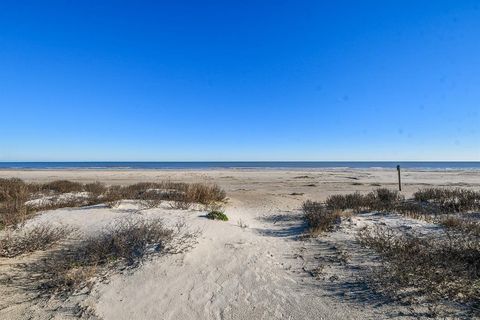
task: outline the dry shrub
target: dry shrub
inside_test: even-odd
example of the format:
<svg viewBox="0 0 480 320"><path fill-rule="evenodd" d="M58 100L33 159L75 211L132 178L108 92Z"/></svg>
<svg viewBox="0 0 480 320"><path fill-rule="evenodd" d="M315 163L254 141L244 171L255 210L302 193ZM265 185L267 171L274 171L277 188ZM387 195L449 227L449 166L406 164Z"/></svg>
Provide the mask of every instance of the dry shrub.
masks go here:
<svg viewBox="0 0 480 320"><path fill-rule="evenodd" d="M182 210L186 210L190 209L193 204L193 203L191 200L184 196L181 195L179 196L169 204L171 208L176 209Z"/></svg>
<svg viewBox="0 0 480 320"><path fill-rule="evenodd" d="M326 203L327 207L332 210L342 210L351 209L356 212L358 212L365 208L365 197L357 192L356 193L344 195L333 195L327 198Z"/></svg>
<svg viewBox="0 0 480 320"><path fill-rule="evenodd" d="M207 204L203 205L203 210L210 212L211 211L220 211L224 212L225 210L225 203L223 202L214 202Z"/></svg>
<svg viewBox="0 0 480 320"><path fill-rule="evenodd" d="M83 186L84 191L89 192L92 196L97 197L101 196L102 195L106 192L107 188L103 183L97 182L93 182L95 183L88 183Z"/></svg>
<svg viewBox="0 0 480 320"><path fill-rule="evenodd" d="M162 202L162 199L160 198L156 198L158 199L146 199L140 200L140 204L141 208L146 209L148 209L159 208Z"/></svg>
<svg viewBox="0 0 480 320"><path fill-rule="evenodd" d="M420 218L424 218L432 216L435 216L440 213L438 207L427 203L422 203L410 200L404 201L398 203L392 211L407 216L418 219Z"/></svg>
<svg viewBox="0 0 480 320"><path fill-rule="evenodd" d="M203 205L209 204L215 202L220 202L225 200L226 195L225 191L221 189L218 185L207 185L197 183L189 185L185 191L186 197L196 203L205 204Z"/></svg>
<svg viewBox="0 0 480 320"><path fill-rule="evenodd" d="M457 302L478 306L480 294L480 238L476 235L459 231L436 234L423 235L412 233L402 233L391 228L378 227L365 228L359 232L358 238L362 244L375 250L381 258L382 264L380 268L372 273L370 279L377 290L393 298L411 302L422 300L433 303L446 299Z"/></svg>
<svg viewBox="0 0 480 320"><path fill-rule="evenodd" d="M39 250L44 250L49 248L56 243L65 238L72 233L73 229L62 226L54 227L46 225L37 225L29 229L13 232L7 232L3 238L0 238L0 257L6 257L11 258L23 254L33 252Z"/></svg>
<svg viewBox="0 0 480 320"><path fill-rule="evenodd" d="M140 204L141 207L145 209L157 208L161 206L162 203L165 198L165 193L160 190L154 189L150 189L152 190L148 190L141 195Z"/></svg>
<svg viewBox="0 0 480 320"><path fill-rule="evenodd" d="M350 209L357 213L363 210L388 211L394 209L397 205L403 201L403 198L397 191L381 188L364 195L357 192L352 194L340 195L333 195L327 198L326 203L327 207L332 210L343 210Z"/></svg>
<svg viewBox="0 0 480 320"><path fill-rule="evenodd" d="M341 218L339 210L332 210L326 207L324 204L308 200L304 202L302 207L304 214L304 218L308 226L311 233L315 234L332 230L336 224L341 223Z"/></svg>
<svg viewBox="0 0 480 320"><path fill-rule="evenodd" d="M18 224L24 222L28 215L30 214L29 209L25 204L29 197L29 189L27 184L21 180L16 178L9 179L0 179L0 228Z"/></svg>
<svg viewBox="0 0 480 320"><path fill-rule="evenodd" d="M40 211L53 210L61 208L71 208L94 204L98 202L94 199L92 198L86 198L68 197L70 198L63 199L61 200L57 198L52 201L43 204L35 207L35 211Z"/></svg>
<svg viewBox="0 0 480 320"><path fill-rule="evenodd" d="M110 186L104 195L103 199L102 199L105 203L105 204L111 208L119 207L118 206L124 197L123 188L120 186Z"/></svg>
<svg viewBox="0 0 480 320"><path fill-rule="evenodd" d="M480 221L469 220L463 217L450 216L440 221L440 224L444 227L453 231L460 232L464 234L468 234L476 236L480 238Z"/></svg>
<svg viewBox="0 0 480 320"><path fill-rule="evenodd" d="M99 182L83 184L66 180L59 180L41 184L28 184L19 179L13 178L11 179L0 179L0 229L9 226L17 226L38 211L49 210L66 207L75 207L105 203L111 207L117 207L122 199L140 200L143 207L148 208L158 207L163 200L172 201L172 207L179 209L189 209L194 203L209 205L225 201L225 192L216 185L193 184L168 182L150 183L141 183L125 186L113 186L107 187ZM54 194L77 193L83 191L88 192L89 197L79 197L75 196L47 201L43 205L31 206L26 206L25 202L34 198L42 197L53 192Z"/></svg>
<svg viewBox="0 0 480 320"><path fill-rule="evenodd" d="M370 208L371 209L379 211L389 211L393 210L396 206L404 200L403 196L400 195L398 191L394 190L390 190L385 188L380 188L367 195L367 202Z"/></svg>
<svg viewBox="0 0 480 320"><path fill-rule="evenodd" d="M124 199L140 200L142 206L146 208L157 207L161 204L161 201L171 201L170 206L176 209L189 209L195 203L206 205L224 201L226 196L224 191L216 185L178 183L168 182L150 183L138 183L122 187L120 186L113 186L108 189L105 196L105 200L113 205L117 204L119 200Z"/></svg>
<svg viewBox="0 0 480 320"><path fill-rule="evenodd" d="M417 201L427 203L432 203L438 206L442 213L467 212L474 210L480 210L480 192L459 188L454 189L436 188L427 188L417 191L414 195L414 199Z"/></svg>
<svg viewBox="0 0 480 320"><path fill-rule="evenodd" d="M50 182L49 182L42 185L42 189L48 191L52 191L60 193L80 192L84 190L84 186L80 183L66 180L58 180Z"/></svg>
<svg viewBox="0 0 480 320"><path fill-rule="evenodd" d="M215 206L225 201L226 194L221 188L216 185L207 185L196 183L194 184L184 184L175 186L178 188L177 192L171 195L171 201L172 199L171 207L177 209L188 209L195 203L201 204L207 207L211 206Z"/></svg>
<svg viewBox="0 0 480 320"><path fill-rule="evenodd" d="M343 195L334 195L327 198L326 204L329 209L336 210L345 210L350 209L355 212L359 212L363 210L385 212L394 212L416 218L431 218L445 214L461 212L467 212L475 210L480 210L480 192L463 189L437 189L433 188L421 190L415 193L413 199L407 200L396 191L382 188L369 193L365 195L358 193Z"/></svg>
<svg viewBox="0 0 480 320"><path fill-rule="evenodd" d="M54 295L67 296L81 289L89 289L96 278L105 276L110 270L136 267L149 256L167 253L178 253L190 248L195 242L198 233L186 232L183 225L179 225L174 229L167 228L161 219L139 219L125 218L117 221L113 224L103 229L101 233L71 244L64 248L50 252L41 260L20 267L28 276L24 281L33 285L40 295L52 296Z"/></svg>

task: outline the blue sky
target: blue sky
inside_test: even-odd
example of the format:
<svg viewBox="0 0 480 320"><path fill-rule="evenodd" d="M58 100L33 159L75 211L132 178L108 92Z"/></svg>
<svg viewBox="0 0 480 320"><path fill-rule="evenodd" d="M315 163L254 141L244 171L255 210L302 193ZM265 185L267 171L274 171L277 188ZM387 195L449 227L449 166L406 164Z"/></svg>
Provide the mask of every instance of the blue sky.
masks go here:
<svg viewBox="0 0 480 320"><path fill-rule="evenodd" d="M0 161L193 160L480 160L480 2L476 1L106 1L4 1L0 6Z"/></svg>

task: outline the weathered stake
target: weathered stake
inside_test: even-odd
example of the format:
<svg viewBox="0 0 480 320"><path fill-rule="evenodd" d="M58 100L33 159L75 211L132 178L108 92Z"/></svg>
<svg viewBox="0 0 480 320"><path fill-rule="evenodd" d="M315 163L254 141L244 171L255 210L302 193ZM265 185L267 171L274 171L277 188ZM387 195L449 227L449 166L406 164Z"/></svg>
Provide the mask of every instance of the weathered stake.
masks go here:
<svg viewBox="0 0 480 320"><path fill-rule="evenodd" d="M401 185L401 174L400 165L397 165L398 177L398 183L399 191L401 191L402 190Z"/></svg>

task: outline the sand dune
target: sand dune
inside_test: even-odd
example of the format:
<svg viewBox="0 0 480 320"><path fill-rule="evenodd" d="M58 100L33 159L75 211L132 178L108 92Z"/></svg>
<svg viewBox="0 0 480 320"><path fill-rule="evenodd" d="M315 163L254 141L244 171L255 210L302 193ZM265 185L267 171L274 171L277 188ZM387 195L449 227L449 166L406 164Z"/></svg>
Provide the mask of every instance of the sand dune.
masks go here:
<svg viewBox="0 0 480 320"><path fill-rule="evenodd" d="M192 182L215 182L225 189L229 198L226 212L230 219L228 222L212 221L203 217L206 212L199 210L173 210L167 207L138 211L135 203L126 201L114 209L98 206L87 208L61 209L41 214L29 222L60 223L75 226L88 233L120 217L131 215L157 216L165 218L171 223L184 220L189 228L201 230L201 235L195 248L185 253L161 257L147 262L135 271L114 275L106 281L98 283L89 297L74 297L63 305L53 304L34 305L30 300L15 305L12 301L21 301L21 293L7 292L2 288L0 319L69 319L70 307L78 303L88 308L96 317L107 319L380 319L392 317L409 320L408 308L378 303L373 296L354 294L359 288L345 286L354 276L354 268L340 268L334 259L345 250L355 255L358 250L352 244L353 232L362 225L377 223L379 219L368 215L355 217L350 224L321 240L300 240L304 226L300 216L300 205L305 199L323 200L330 194L372 190L380 186L396 188L396 172L384 170L236 170L172 171L137 170L125 171L67 170L22 171L0 170L0 177L17 177L30 181L45 181L59 178L85 182L98 180L110 184L124 184L142 181L166 180ZM480 187L480 171L405 171L404 176L404 192L407 196L419 188L429 185ZM427 224L405 218L391 217L387 223L427 229ZM321 278L314 275L315 260L322 258L329 262ZM352 264L362 264L367 260L359 254L354 257ZM10 262L0 259L1 267L7 269Z"/></svg>

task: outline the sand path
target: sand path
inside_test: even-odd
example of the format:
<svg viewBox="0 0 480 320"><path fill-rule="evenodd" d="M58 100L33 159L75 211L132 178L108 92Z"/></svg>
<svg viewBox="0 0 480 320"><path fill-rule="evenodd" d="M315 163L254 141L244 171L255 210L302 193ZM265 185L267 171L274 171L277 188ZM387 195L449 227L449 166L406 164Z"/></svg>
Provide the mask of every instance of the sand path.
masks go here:
<svg viewBox="0 0 480 320"><path fill-rule="evenodd" d="M374 314L369 310L361 311L358 306L342 304L334 298L328 298L326 293L315 285L315 280L302 270L303 261L297 254L303 245L297 238L303 227L301 220L276 221L276 215L280 213L279 207L266 210L262 207L250 207L237 200L232 200L227 210L230 222L211 221L202 217L202 213L193 211L187 214L188 225L200 228L202 232L199 242L190 252L180 255L168 256L145 264L142 268L127 276L121 275L116 276L107 284L100 285L89 300L98 315L105 319L343 319L374 318ZM236 223L240 219L249 226L243 229ZM143 214L154 214L155 209Z"/></svg>

